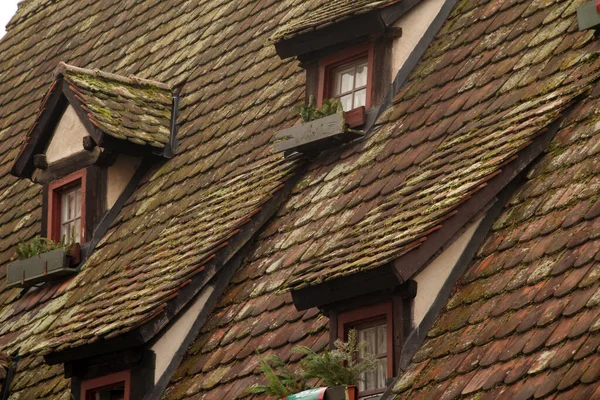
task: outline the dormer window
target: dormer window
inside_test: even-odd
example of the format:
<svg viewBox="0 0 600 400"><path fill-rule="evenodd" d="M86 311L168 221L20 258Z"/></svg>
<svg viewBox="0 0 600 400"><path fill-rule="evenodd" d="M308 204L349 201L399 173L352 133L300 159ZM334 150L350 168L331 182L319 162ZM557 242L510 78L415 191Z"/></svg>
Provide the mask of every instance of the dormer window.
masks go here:
<svg viewBox="0 0 600 400"><path fill-rule="evenodd" d="M25 287L57 277L76 272L76 264L90 255L124 204L154 160L173 157L176 145L178 94L165 84L134 77L125 77L96 70L81 69L61 63L57 68L55 80L44 97L36 120L11 170L12 175L29 179L43 186L42 234L57 244L75 248L74 244L81 244L81 257L68 255L66 251L46 254L44 261L38 257L34 263L22 262L9 265L10 285ZM54 260L56 265L48 266Z"/></svg>
<svg viewBox="0 0 600 400"><path fill-rule="evenodd" d="M61 179L53 182L49 185L48 206L49 210L48 215L48 237L57 242L62 240L66 243L81 243L85 242L85 210L86 206L85 201L84 190L86 178L86 171L82 170Z"/></svg>
<svg viewBox="0 0 600 400"><path fill-rule="evenodd" d="M338 315L338 338L346 340L348 333L351 329L356 330L358 342L366 342L367 346L360 351L359 358L368 355L374 356L378 362L377 368L373 371L365 373L359 383L359 399L379 399L386 388L388 379L394 376L393 308L391 301L375 305L369 306L350 311L343 312Z"/></svg>
<svg viewBox="0 0 600 400"><path fill-rule="evenodd" d="M373 50L373 46L368 44L345 50L328 57L325 57L319 60L319 82L318 105L320 106L325 98L335 98L339 99L345 112L349 112L362 107L368 108L371 106L372 92Z"/></svg>
<svg viewBox="0 0 600 400"><path fill-rule="evenodd" d="M81 194L81 185L79 182L75 187L69 188L65 188L60 194L61 211L60 228L61 238L68 238L65 240L72 240L74 242L80 242L82 236L81 233L81 217L82 213Z"/></svg>
<svg viewBox="0 0 600 400"><path fill-rule="evenodd" d="M365 58L353 63L344 65L334 71L333 76L335 82L332 97L339 99L345 111L349 111L359 107L366 106L367 88L368 63Z"/></svg>
<svg viewBox="0 0 600 400"><path fill-rule="evenodd" d="M100 377L83 381L81 385L81 400L130 400L131 384L131 371L127 370L122 372L115 373Z"/></svg>

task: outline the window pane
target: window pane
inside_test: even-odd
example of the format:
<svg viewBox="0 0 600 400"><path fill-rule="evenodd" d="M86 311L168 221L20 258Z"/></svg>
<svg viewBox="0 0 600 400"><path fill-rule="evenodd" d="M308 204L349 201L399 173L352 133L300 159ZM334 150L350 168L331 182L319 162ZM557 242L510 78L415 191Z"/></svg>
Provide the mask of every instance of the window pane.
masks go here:
<svg viewBox="0 0 600 400"><path fill-rule="evenodd" d="M359 358L363 358L367 354L378 357L378 362L376 370L371 372L366 373L362 376L363 382L359 384L359 391L365 391L385 388L387 379L387 324L382 323L357 329L358 342L366 342L367 346L360 351Z"/></svg>
<svg viewBox="0 0 600 400"><path fill-rule="evenodd" d="M57 240L65 240L65 242L70 243L72 238L76 242L80 242L81 214L81 186L78 186L69 190L66 190L61 193L61 212L60 219L61 223L60 230L61 237Z"/></svg>
<svg viewBox="0 0 600 400"><path fill-rule="evenodd" d="M377 389L378 388L377 383L377 371L369 371L364 374L364 378L362 383L363 384L359 386L359 390L362 391Z"/></svg>
<svg viewBox="0 0 600 400"><path fill-rule="evenodd" d="M342 94L353 90L354 86L354 66L338 70L335 74L336 76L335 78L336 84L334 96Z"/></svg>
<svg viewBox="0 0 600 400"><path fill-rule="evenodd" d="M68 242L68 238L70 237L69 231L70 233L70 224L68 223L66 223L61 226L61 237L58 239L62 240L64 237L65 242Z"/></svg>
<svg viewBox="0 0 600 400"><path fill-rule="evenodd" d="M356 71L356 79L355 88L356 88L368 85L367 84L368 66L367 62L365 62L358 65Z"/></svg>
<svg viewBox="0 0 600 400"><path fill-rule="evenodd" d="M353 109L352 105L352 101L353 95L351 94L349 95L347 95L341 98L340 99L341 104L344 111L349 111Z"/></svg>
<svg viewBox="0 0 600 400"><path fill-rule="evenodd" d="M356 92L355 91L354 98L354 107L352 108L357 108L362 106L366 106L366 89L363 89ZM344 110L346 110L345 107Z"/></svg>
<svg viewBox="0 0 600 400"><path fill-rule="evenodd" d="M75 212L74 218L75 217L80 217L81 215L81 187L79 187L75 190L74 194Z"/></svg>
<svg viewBox="0 0 600 400"><path fill-rule="evenodd" d="M383 325L377 327L377 341L378 345L377 352L378 355L382 355L387 354L387 327Z"/></svg>
<svg viewBox="0 0 600 400"><path fill-rule="evenodd" d="M386 386L387 372L387 357L381 359L378 359L379 363L377 369L377 384L376 388L381 388Z"/></svg>
<svg viewBox="0 0 600 400"><path fill-rule="evenodd" d="M81 225L81 218L79 218L74 221L74 225L72 235L73 239L73 243L80 243ZM69 242L71 238L71 236L70 235L66 242Z"/></svg>
<svg viewBox="0 0 600 400"><path fill-rule="evenodd" d="M117 388L113 389L105 390L94 393L95 400L123 400L124 398L124 389L122 388Z"/></svg>

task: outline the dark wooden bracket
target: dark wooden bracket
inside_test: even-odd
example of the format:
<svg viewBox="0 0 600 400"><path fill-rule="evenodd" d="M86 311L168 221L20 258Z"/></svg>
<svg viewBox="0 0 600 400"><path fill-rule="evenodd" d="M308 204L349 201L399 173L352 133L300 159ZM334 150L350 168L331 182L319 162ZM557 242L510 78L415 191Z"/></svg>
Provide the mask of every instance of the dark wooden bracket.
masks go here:
<svg viewBox="0 0 600 400"><path fill-rule="evenodd" d="M33 163L34 167L40 169L44 170L48 168L48 164L47 162L46 155L44 154L36 154L33 159Z"/></svg>

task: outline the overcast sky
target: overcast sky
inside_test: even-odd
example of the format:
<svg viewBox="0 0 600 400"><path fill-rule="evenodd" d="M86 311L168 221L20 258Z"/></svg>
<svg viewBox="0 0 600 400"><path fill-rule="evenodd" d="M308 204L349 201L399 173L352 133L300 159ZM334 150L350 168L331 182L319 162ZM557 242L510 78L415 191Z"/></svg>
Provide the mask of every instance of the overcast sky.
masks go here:
<svg viewBox="0 0 600 400"><path fill-rule="evenodd" d="M17 9L17 4L19 0L0 0L0 38L5 34L5 27L11 18L15 13Z"/></svg>

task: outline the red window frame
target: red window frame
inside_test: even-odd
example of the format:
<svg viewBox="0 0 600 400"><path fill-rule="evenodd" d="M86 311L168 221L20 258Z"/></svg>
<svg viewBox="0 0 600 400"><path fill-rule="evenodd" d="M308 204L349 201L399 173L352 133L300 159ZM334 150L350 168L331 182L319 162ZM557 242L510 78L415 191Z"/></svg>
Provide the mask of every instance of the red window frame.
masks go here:
<svg viewBox="0 0 600 400"><path fill-rule="evenodd" d="M366 104L365 108L371 108L372 96L374 64L374 47L373 43L366 43L361 45L347 49L330 56L320 59L319 64L319 83L317 97L317 106L321 107L324 99L330 98L332 93L332 86L333 82L332 75L335 70L345 64L351 63L360 59L366 57L368 61L368 68L366 92Z"/></svg>
<svg viewBox="0 0 600 400"><path fill-rule="evenodd" d="M86 239L85 235L86 207L86 186L87 176L86 169L77 171L49 184L48 197L47 237L55 241L61 241L61 192L69 187L78 183L81 185L81 206L80 243L85 243Z"/></svg>
<svg viewBox="0 0 600 400"><path fill-rule="evenodd" d="M337 335L339 339L346 340L349 331L355 327L366 325L370 323L374 323L385 320L387 325L387 378L394 378L394 360L393 321L393 308L391 300L390 302L381 303L376 305L368 306L345 312L338 314L337 323L338 330ZM383 393L385 389L359 392L359 397L373 395Z"/></svg>
<svg viewBox="0 0 600 400"><path fill-rule="evenodd" d="M127 370L100 377L82 381L81 386L81 400L94 400L94 394L99 391L104 390L123 385L124 387L124 400L130 400L131 382L131 370Z"/></svg>

